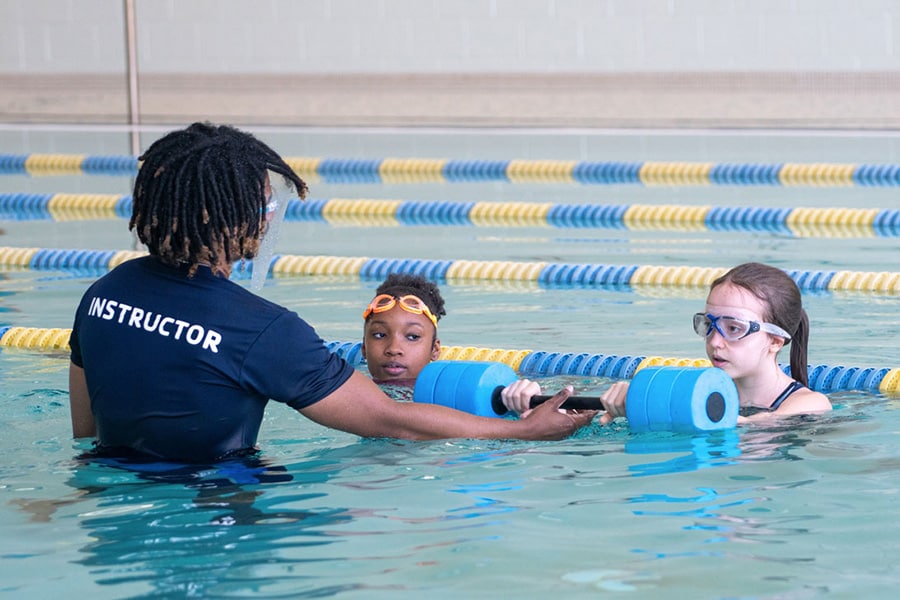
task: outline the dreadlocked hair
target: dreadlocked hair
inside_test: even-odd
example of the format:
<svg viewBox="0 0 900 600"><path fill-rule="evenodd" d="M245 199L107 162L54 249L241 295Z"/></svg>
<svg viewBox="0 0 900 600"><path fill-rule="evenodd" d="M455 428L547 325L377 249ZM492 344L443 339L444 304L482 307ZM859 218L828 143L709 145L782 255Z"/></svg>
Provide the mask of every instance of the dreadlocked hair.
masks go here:
<svg viewBox="0 0 900 600"><path fill-rule="evenodd" d="M419 275L402 273L390 273L376 291L376 295L387 294L397 297L408 295L414 295L424 302L438 321L445 314L444 301L438 287L434 282L430 281Z"/></svg>
<svg viewBox="0 0 900 600"><path fill-rule="evenodd" d="M182 130L171 132L152 144L139 159L142 163L135 181L133 197L133 210L129 226L151 253L170 266L189 264L189 276L193 276L201 264L208 264L214 273L226 276L235 260L253 258L258 251L266 208L266 184L269 171L283 176L286 186L294 188L301 199L306 197L307 185L276 152L250 134L229 126L197 122Z"/></svg>
<svg viewBox="0 0 900 600"><path fill-rule="evenodd" d="M766 321L777 325L788 332L792 337L784 343L790 345L790 368L792 377L804 385L808 385L808 358L809 318L802 304L801 292L795 281L784 271L775 267L760 263L745 263L735 267L711 283L710 290L724 283L729 283L747 290L758 298L765 304L768 314L761 315Z"/></svg>

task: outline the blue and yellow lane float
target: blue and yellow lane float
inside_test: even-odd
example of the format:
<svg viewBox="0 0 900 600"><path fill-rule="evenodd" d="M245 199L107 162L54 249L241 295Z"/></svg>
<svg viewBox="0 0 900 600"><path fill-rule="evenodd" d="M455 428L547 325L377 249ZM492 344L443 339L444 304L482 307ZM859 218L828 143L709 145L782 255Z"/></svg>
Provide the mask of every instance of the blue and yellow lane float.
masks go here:
<svg viewBox="0 0 900 600"><path fill-rule="evenodd" d="M467 160L404 158L340 158L286 157L285 161L300 176L309 182L342 183L445 183L487 181L515 183L568 183L610 185L632 184L652 186L693 186L697 185L766 186L894 187L900 185L900 164L795 163L728 163L665 161L577 161L555 160ZM89 175L134 176L138 169L137 157L122 155L14 154L0 153L0 174L20 174L40 176L83 174Z"/></svg>
<svg viewBox="0 0 900 600"><path fill-rule="evenodd" d="M485 281L523 283L545 288L611 288L615 289L678 288L704 288L728 269L721 267L669 266L497 261L410 259L300 255L274 255L270 262L267 277L322 276L356 277L365 280L381 280L391 273L417 274L436 281L449 284ZM84 275L99 275L130 259L145 255L143 251L132 250L128 251L0 247L0 266L30 270L71 271ZM867 272L839 270L785 270L803 292L849 292L900 295L900 272ZM236 263L233 278L247 277L253 265Z"/></svg>
<svg viewBox="0 0 900 600"><path fill-rule="evenodd" d="M443 346L439 359L443 361L472 361L504 363L523 376L544 377L563 375L631 379L637 371L647 367L711 367L707 359L622 355L591 353L568 353L528 350L515 350L461 346ZM832 366L820 364L808 366L810 388L825 393L853 390L895 395L900 394L900 368L878 367ZM32 351L48 351L68 355L71 329L0 326L0 348L13 348ZM328 348L356 367L363 364L361 342L333 341L327 343ZM790 373L790 364L780 364L785 373Z"/></svg>
<svg viewBox="0 0 900 600"><path fill-rule="evenodd" d="M900 237L900 209L850 208L813 208L721 207L670 205L554 204L548 203L419 201L353 198L312 199L304 201L294 198L289 200L284 217L286 221L323 222L338 226L486 226L626 229L633 230L728 231L768 232L799 237ZM30 220L70 221L75 220L129 219L132 211L132 197L128 195L100 194L68 194L0 193L0 219L19 221Z"/></svg>

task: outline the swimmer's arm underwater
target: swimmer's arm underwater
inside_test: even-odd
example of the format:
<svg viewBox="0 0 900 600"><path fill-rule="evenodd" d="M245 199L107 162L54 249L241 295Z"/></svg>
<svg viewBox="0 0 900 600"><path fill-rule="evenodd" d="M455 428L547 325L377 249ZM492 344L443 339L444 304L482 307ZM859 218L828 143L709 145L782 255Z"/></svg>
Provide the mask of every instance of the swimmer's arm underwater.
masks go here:
<svg viewBox="0 0 900 600"><path fill-rule="evenodd" d="M96 426L91 407L84 370L70 362L69 377L69 387L70 405L73 434L75 438L96 436Z"/></svg>

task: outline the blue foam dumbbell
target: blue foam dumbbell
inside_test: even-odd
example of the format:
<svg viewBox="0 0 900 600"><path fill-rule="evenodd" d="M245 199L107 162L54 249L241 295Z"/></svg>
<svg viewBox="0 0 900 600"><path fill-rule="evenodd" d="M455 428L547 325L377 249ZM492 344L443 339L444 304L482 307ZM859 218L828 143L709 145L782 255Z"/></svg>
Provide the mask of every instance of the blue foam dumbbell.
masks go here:
<svg viewBox="0 0 900 600"><path fill-rule="evenodd" d="M735 427L738 413L738 400L736 387L730 377L719 368L679 367L648 367L637 371L630 384L626 402L626 413L631 429L637 431L710 431ZM508 413L500 397L501 389L518 379L515 371L507 365L500 363L469 361L435 361L424 368L418 376L414 392L414 401L442 405L485 417L499 417ZM597 397L572 396L561 407L568 409L604 410L603 402ZM530 400L533 408L553 396L535 396Z"/></svg>

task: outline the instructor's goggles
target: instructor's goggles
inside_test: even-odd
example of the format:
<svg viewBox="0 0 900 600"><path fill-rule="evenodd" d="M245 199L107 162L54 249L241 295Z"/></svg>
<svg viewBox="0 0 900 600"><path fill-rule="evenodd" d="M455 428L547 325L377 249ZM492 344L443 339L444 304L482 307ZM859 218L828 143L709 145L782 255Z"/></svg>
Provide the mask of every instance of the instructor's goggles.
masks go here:
<svg viewBox="0 0 900 600"><path fill-rule="evenodd" d="M276 212L279 206L277 199L273 199L273 192L269 191L265 198L266 198L266 205L264 209L260 209L260 214L263 219L268 222L273 220L276 216Z"/></svg>
<svg viewBox="0 0 900 600"><path fill-rule="evenodd" d="M693 317L693 328L698 335L705 338L710 336L714 328L726 341L736 341L755 333L761 331L790 340L792 336L779 326L769 323L744 320L726 316L714 316L710 314L696 313Z"/></svg>
<svg viewBox="0 0 900 600"><path fill-rule="evenodd" d="M398 298L389 294L382 294L375 297L363 313L363 318L367 319L370 314L384 312L390 310L399 303L400 308L405 311L412 314L424 314L434 325L437 329L437 319L426 304L419 297L412 295L406 295Z"/></svg>

